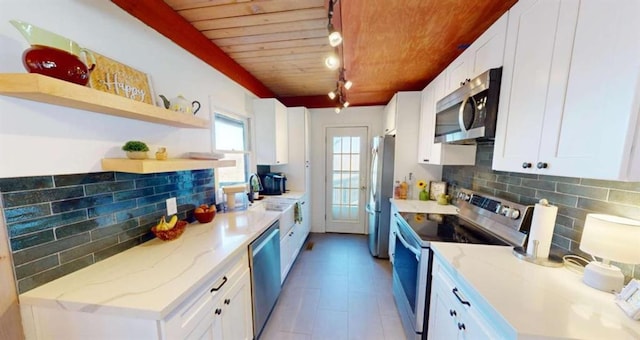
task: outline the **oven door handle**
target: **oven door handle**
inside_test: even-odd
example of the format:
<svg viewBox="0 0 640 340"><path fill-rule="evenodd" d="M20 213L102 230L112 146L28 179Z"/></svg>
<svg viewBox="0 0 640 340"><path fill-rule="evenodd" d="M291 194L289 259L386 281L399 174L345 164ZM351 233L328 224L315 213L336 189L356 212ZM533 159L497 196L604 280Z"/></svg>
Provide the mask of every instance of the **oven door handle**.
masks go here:
<svg viewBox="0 0 640 340"><path fill-rule="evenodd" d="M396 236L407 249L413 253L418 261L420 261L421 249L417 249L409 244L404 238L400 229L403 226L398 222L396 220L396 222L398 226L398 232L394 234L396 234Z"/></svg>

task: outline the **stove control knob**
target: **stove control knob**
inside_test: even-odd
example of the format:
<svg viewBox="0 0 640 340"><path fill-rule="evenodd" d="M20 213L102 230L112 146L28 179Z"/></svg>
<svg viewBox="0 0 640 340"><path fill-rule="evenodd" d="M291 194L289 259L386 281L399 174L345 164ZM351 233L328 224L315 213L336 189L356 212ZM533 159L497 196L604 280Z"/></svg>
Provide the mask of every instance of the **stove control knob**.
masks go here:
<svg viewBox="0 0 640 340"><path fill-rule="evenodd" d="M502 210L502 205L499 203L496 204L495 213L497 214L501 214Z"/></svg>
<svg viewBox="0 0 640 340"><path fill-rule="evenodd" d="M463 199L465 201L470 201L471 197L471 195L464 193L463 194L462 200Z"/></svg>
<svg viewBox="0 0 640 340"><path fill-rule="evenodd" d="M510 218L515 220L519 218L520 216L520 212L519 210L514 208L515 209L511 209L509 216Z"/></svg>
<svg viewBox="0 0 640 340"><path fill-rule="evenodd" d="M503 205L501 210L500 213L500 214L504 216L508 216L509 215L510 207L505 205Z"/></svg>

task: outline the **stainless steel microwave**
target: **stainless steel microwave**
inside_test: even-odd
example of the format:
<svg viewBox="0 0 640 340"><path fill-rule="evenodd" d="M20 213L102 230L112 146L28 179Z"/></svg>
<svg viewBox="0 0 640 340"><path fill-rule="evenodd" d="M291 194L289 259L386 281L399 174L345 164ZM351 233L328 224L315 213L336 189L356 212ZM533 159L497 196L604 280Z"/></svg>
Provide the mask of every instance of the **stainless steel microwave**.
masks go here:
<svg viewBox="0 0 640 340"><path fill-rule="evenodd" d="M438 143L455 143L462 144L472 142L477 139L494 139L496 123L502 68L491 69L464 83L461 87L437 102L436 107L435 132L434 141Z"/></svg>

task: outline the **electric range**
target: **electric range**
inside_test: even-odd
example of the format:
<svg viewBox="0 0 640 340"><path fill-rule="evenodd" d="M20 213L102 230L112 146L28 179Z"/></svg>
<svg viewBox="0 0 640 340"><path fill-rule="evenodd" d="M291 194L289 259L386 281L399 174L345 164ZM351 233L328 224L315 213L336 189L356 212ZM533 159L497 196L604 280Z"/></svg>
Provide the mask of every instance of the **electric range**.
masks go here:
<svg viewBox="0 0 640 340"><path fill-rule="evenodd" d="M533 207L524 205L464 189L458 189L454 194L454 204L458 209L458 215L450 215L398 212L393 217L392 237L394 246L392 255L393 269L393 293L403 324L408 339L427 339L429 301L431 286L431 267L433 256L430 246L430 242L447 242L495 245L509 245L523 248L530 226Z"/></svg>

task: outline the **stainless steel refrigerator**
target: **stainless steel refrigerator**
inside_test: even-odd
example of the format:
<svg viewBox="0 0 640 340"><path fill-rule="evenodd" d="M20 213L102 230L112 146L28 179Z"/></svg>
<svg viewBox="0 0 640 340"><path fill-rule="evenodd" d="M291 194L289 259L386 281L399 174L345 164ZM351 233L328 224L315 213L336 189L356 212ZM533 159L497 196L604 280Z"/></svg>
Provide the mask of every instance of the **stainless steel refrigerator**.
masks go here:
<svg viewBox="0 0 640 340"><path fill-rule="evenodd" d="M389 199L393 197L393 188L395 136L377 136L373 138L370 174L369 196L366 208L368 219L369 246L371 254L376 257L383 258L388 258L389 231L390 229L390 203Z"/></svg>

